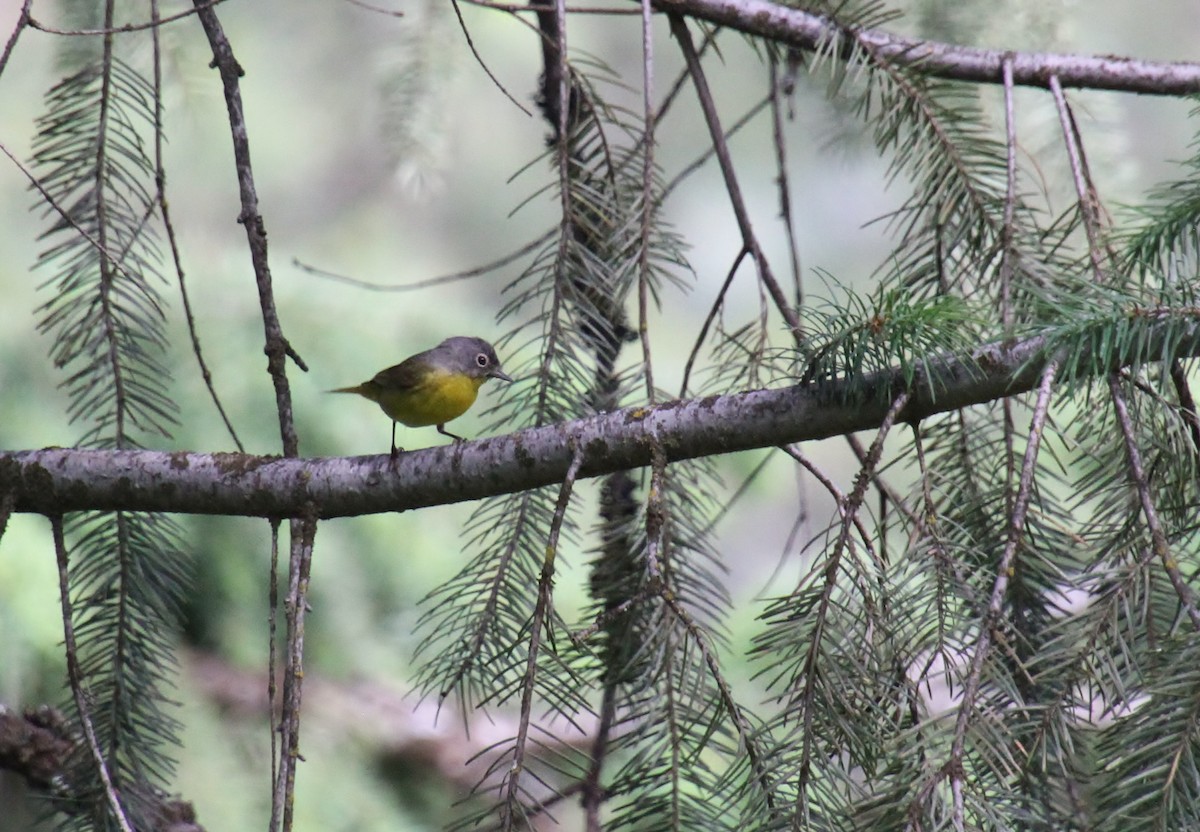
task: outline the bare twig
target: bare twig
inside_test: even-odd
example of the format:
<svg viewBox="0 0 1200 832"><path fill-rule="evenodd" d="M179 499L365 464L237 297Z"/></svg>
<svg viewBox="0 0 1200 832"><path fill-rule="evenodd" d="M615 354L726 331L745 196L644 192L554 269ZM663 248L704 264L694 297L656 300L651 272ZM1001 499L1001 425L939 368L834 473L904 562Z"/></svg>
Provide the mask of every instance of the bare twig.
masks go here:
<svg viewBox="0 0 1200 832"><path fill-rule="evenodd" d="M244 453L245 449L234 428L214 385L212 374L203 356L197 328L187 288L181 254L166 195L166 172L163 160L163 139L162 56L158 27L153 27L152 34L153 60L153 78L155 109L154 132L156 183L156 203L161 215L178 282L185 315L186 326L204 383L217 410L238 451ZM151 0L151 22L159 21L159 0Z"/></svg>
<svg viewBox="0 0 1200 832"><path fill-rule="evenodd" d="M772 140L776 161L778 194L781 220L787 241L793 283L794 303L797 309L803 306L803 287L801 262L792 209L790 177L788 172L786 142L783 125L783 110L782 99L785 94L790 95L795 85L795 71L790 65L781 79L778 73L778 57L772 52L769 56L769 75L772 124Z"/></svg>
<svg viewBox="0 0 1200 832"><path fill-rule="evenodd" d="M1155 553L1159 556L1181 606L1188 614L1196 628L1200 631L1200 614L1194 593L1184 579L1171 552L1167 536L1158 517L1132 422L1117 373L1112 371L1107 380L1117 420L1121 429L1130 476L1135 486ZM1102 217L1099 210L1099 202L1091 179L1077 126L1058 79L1051 76L1050 84L1058 109L1089 247L1095 282L1102 283L1105 276L1105 263L1112 261L1114 255L1102 238Z"/></svg>
<svg viewBox="0 0 1200 832"><path fill-rule="evenodd" d="M1056 104L1077 196L1096 283L1104 282L1106 269L1104 259L1105 242L1101 239L1102 227L1098 198L1091 183L1076 121L1066 97L1060 80L1055 76L1050 76L1049 85Z"/></svg>
<svg viewBox="0 0 1200 832"><path fill-rule="evenodd" d="M648 326L650 265L649 258L650 240L654 213L657 207L653 194L654 176L655 112L653 98L654 80L653 29L651 0L641 0L642 18L643 82L643 98L644 124L642 140L643 146L643 163L641 229L638 263L638 328L643 354L643 369L648 402L652 404L656 401Z"/></svg>
<svg viewBox="0 0 1200 832"><path fill-rule="evenodd" d="M908 505L907 500L898 492L882 477L878 471L872 470L872 482L883 497L892 505L901 512L910 523L917 525L923 522L916 511ZM867 450L853 434L846 434L845 438L849 447L861 466L865 464L867 456Z"/></svg>
<svg viewBox="0 0 1200 832"><path fill-rule="evenodd" d="M533 113L516 99L492 72L478 51L463 18L458 0L451 0L451 4L454 11L462 33L471 52L477 63L496 87L500 90L505 97L526 115L532 117Z"/></svg>
<svg viewBox="0 0 1200 832"><path fill-rule="evenodd" d="M128 408L126 380L126 368L121 360L120 339L115 318L117 303L114 299L114 283L118 274L108 249L108 236L110 227L106 191L110 186L109 153L109 121L112 107L113 35L108 33L102 36L101 83L98 120L96 130L94 180L93 189L96 196L93 207L97 232L99 284L98 295L101 316L114 401L113 437L118 448L126 448L130 441L125 428ZM114 13L114 0L106 0L104 15L105 29L112 28Z"/></svg>
<svg viewBox="0 0 1200 832"><path fill-rule="evenodd" d="M868 551L873 553L873 545L871 541L871 534L857 512L852 515L847 512L847 505L848 499L844 492L814 463L797 448L791 445L783 445L780 449L810 473L834 500L838 515L844 523L848 522L853 525L865 547ZM872 470L871 475L874 481L876 471Z"/></svg>
<svg viewBox="0 0 1200 832"><path fill-rule="evenodd" d="M161 18L152 15L152 19L148 22L124 24L119 26L107 26L96 29L74 30L64 30L51 27L31 18L28 21L29 27L50 34L58 36L79 37L90 37L137 32L147 30L155 30L166 24L186 18L198 13L200 7L210 8L226 1L224 0L206 0L195 8Z"/></svg>
<svg viewBox="0 0 1200 832"><path fill-rule="evenodd" d="M347 276L321 269L294 258L292 264L304 272L320 278L342 283L366 290L386 292L397 292L417 290L487 275L523 257L546 243L556 232L552 231L543 234L520 248L498 259L482 265L454 273L407 283L380 283Z"/></svg>
<svg viewBox="0 0 1200 832"><path fill-rule="evenodd" d="M527 4L495 2L491 0L461 0L469 5L517 14L522 13L537 13L543 10L537 3ZM642 14L640 10L630 7L572 6L563 7L568 14L579 15L600 15L633 16Z"/></svg>
<svg viewBox="0 0 1200 832"><path fill-rule="evenodd" d="M119 256L107 251L101 241L92 235L79 224L68 209L61 206L52 196L45 187L19 159L1 142L0 150L17 168L26 178L45 203L58 214L62 222L62 227L70 227L99 253L110 261L112 268L125 277L131 277L128 271L121 265Z"/></svg>
<svg viewBox="0 0 1200 832"><path fill-rule="evenodd" d="M744 245L754 259L760 282L767 290L794 337L801 338L801 325L795 309L791 306L774 276L753 228L738 182L730 151L726 143L717 110L687 24L681 16L673 14L670 18L672 32L680 46L709 129L710 137L722 171L726 187Z"/></svg>
<svg viewBox="0 0 1200 832"><path fill-rule="evenodd" d="M553 584L558 543L574 483L578 475L584 456L577 448L562 483L548 532L544 561L538 583L538 594L529 627L526 670L522 682L522 692L517 736L514 743L513 758L505 783L505 798L501 816L501 829L512 830L517 819L515 808L519 805L520 785L528 744L528 733L532 718L533 698L541 649L542 629L551 616Z"/></svg>
<svg viewBox="0 0 1200 832"><path fill-rule="evenodd" d="M1013 315L1011 301L1013 266L1012 258L1013 253L1015 209L1017 200L1017 140L1013 82L1013 55L1007 54L1003 63L1004 101L1006 132L1006 187L1001 236L1002 251L999 270L1001 318L1006 331L1013 325Z"/></svg>
<svg viewBox="0 0 1200 832"><path fill-rule="evenodd" d="M664 587L660 593L661 600L684 625L688 634L696 644L717 689L720 702L733 725L738 742L738 750L745 755L755 782L761 791L762 799L772 819L777 819L779 812L776 797L772 787L771 764L760 745L760 740L736 699L705 633L675 595Z"/></svg>
<svg viewBox="0 0 1200 832"><path fill-rule="evenodd" d="M265 224L259 210L239 79L243 73L214 10L200 0L193 0L214 56L213 65L219 70L229 118L241 204L238 221L245 228L257 285L265 335L265 350L268 360L268 371L273 381L284 456L291 457L299 456L299 443L295 428L289 384L286 371L286 357L292 357L303 370L304 364L284 337L275 304L268 254Z"/></svg>
<svg viewBox="0 0 1200 832"><path fill-rule="evenodd" d="M0 75L2 75L10 56L14 49L18 40L24 29L33 25L30 15L32 0L23 0L21 10L13 30L10 34L3 51L0 55Z"/></svg>
<svg viewBox="0 0 1200 832"><path fill-rule="evenodd" d="M1109 387L1117 421L1121 429L1130 475L1136 489L1152 542L1154 553L1161 559L1165 571L1182 607L1188 615L1196 629L1200 631L1200 614L1194 593L1183 577L1177 561L1172 554L1166 533L1158 517L1130 415L1116 374L1109 374Z"/></svg>
<svg viewBox="0 0 1200 832"><path fill-rule="evenodd" d="M1013 55L1006 55L1003 63L1004 103L1006 122L1006 188L1002 231L1001 235L1002 251L999 270L1001 322L1006 333L1011 330L1014 320L1011 298L1012 293L1014 220L1016 199L1017 173L1017 141L1013 83ZM1016 474L1015 425L1012 399L1004 398L1002 405L1003 430L1005 451L1005 515L1011 516Z"/></svg>
<svg viewBox="0 0 1200 832"><path fill-rule="evenodd" d="M404 13L400 11L387 9L370 3L364 2L364 0L344 0L349 4L368 11L391 17L404 17Z"/></svg>
<svg viewBox="0 0 1200 832"><path fill-rule="evenodd" d="M278 565L280 520L274 517L270 521L271 536L268 583L268 647L267 720L270 728L272 807L268 830L278 830L283 810L283 796L276 788L281 781L279 775L279 733L274 723L274 715L277 711L282 713L282 707L277 707L277 682L278 650L276 641L278 617L278 590L279 586Z"/></svg>
<svg viewBox="0 0 1200 832"><path fill-rule="evenodd" d="M715 148L710 144L705 150L697 155L695 159L677 171L663 188L659 198L660 203L666 202L668 198L687 178L700 169L716 154ZM751 106L738 118L732 124L724 133L726 142L752 122L756 116L771 104L771 95L761 98Z"/></svg>
<svg viewBox="0 0 1200 832"><path fill-rule="evenodd" d="M285 832L291 832L294 817L296 765L301 759L299 741L302 695L305 618L308 607L307 598L314 538L317 528L317 521L311 510L305 517L290 520L290 534L289 586L284 604L287 627L287 651L285 655L280 730L279 766L273 794L273 816L278 818L274 806L282 805L281 825L277 828Z"/></svg>
<svg viewBox="0 0 1200 832"><path fill-rule="evenodd" d="M1196 403L1190 388L1186 372L1181 361L1175 359L1170 362L1169 374L1174 387L1183 419L1187 427L1192 444L1194 452L1200 460L1200 416L1198 416Z"/></svg>
<svg viewBox="0 0 1200 832"><path fill-rule="evenodd" d="M680 397L686 396L692 369L713 322L723 306L725 297L743 259L750 254L750 250L744 245L739 253L734 259L720 288L698 333L684 368L680 391Z"/></svg>

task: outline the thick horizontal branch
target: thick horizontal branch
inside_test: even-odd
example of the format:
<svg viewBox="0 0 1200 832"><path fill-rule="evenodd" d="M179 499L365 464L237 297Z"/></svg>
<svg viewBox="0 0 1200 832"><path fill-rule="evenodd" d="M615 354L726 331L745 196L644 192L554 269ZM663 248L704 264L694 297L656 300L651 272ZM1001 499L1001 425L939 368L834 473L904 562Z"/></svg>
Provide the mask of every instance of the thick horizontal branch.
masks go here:
<svg viewBox="0 0 1200 832"><path fill-rule="evenodd" d="M1006 56L1012 55L1014 84L1048 88L1050 76L1056 76L1063 87L1088 88L1162 95L1178 95L1200 92L1200 64L1150 62L1112 56L1082 56L981 49L907 38L875 30L841 26L821 16L765 0L652 0L656 10L682 14L716 23L745 33L765 37L811 51L832 40L841 41L841 55L846 56L857 45L896 65L916 65L927 75L965 81L1002 84L1002 65Z"/></svg>
<svg viewBox="0 0 1200 832"><path fill-rule="evenodd" d="M1032 389L1047 361L1045 338L1040 336L1012 343L986 345L968 358L941 357L927 361L908 385L897 369L859 378L677 401L650 407L632 407L580 420L520 431L499 437L403 453L394 463L386 456L285 459L225 453L84 450L56 448L0 454L0 495L11 494L17 511L51 514L85 510L128 510L275 517L314 515L325 518L405 510L511 493L561 481L578 446L585 453L579 477L592 477L649 465L655 445L672 461L812 440L878 427L899 392L910 394L899 421L911 421ZM1200 325L1183 341L1174 340L1177 357L1200 354Z"/></svg>

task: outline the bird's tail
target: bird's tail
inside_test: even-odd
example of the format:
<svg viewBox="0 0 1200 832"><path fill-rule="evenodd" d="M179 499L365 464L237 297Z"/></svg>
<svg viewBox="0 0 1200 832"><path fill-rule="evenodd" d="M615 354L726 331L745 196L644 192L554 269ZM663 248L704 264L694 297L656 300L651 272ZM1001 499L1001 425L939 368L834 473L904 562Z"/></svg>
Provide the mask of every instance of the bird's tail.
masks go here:
<svg viewBox="0 0 1200 832"><path fill-rule="evenodd" d="M371 398L370 394L368 390L368 385L365 383L358 385L333 389L325 391L331 393L338 393L355 394L370 398Z"/></svg>

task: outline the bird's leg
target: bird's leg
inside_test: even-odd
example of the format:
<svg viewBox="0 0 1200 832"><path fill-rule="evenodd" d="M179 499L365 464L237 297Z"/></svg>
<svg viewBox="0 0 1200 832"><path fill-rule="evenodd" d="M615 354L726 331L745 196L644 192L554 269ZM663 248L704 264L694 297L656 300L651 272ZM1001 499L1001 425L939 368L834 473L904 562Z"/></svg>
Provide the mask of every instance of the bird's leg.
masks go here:
<svg viewBox="0 0 1200 832"><path fill-rule="evenodd" d="M395 440L396 423L393 419L391 441L390 460L395 461L398 455L403 449L397 447Z"/></svg>
<svg viewBox="0 0 1200 832"><path fill-rule="evenodd" d="M454 442L461 442L465 441L464 437L458 435L445 430L444 423L436 426L438 432L442 434L450 437L456 441Z"/></svg>

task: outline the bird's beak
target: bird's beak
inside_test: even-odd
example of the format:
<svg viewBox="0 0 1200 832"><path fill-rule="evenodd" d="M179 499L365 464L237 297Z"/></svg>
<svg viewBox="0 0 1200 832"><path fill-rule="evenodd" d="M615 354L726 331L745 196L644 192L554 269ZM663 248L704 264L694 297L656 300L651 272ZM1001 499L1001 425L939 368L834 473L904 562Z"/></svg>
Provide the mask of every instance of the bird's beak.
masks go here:
<svg viewBox="0 0 1200 832"><path fill-rule="evenodd" d="M498 368L494 368L488 373L488 377L508 382L513 382L513 378Z"/></svg>

